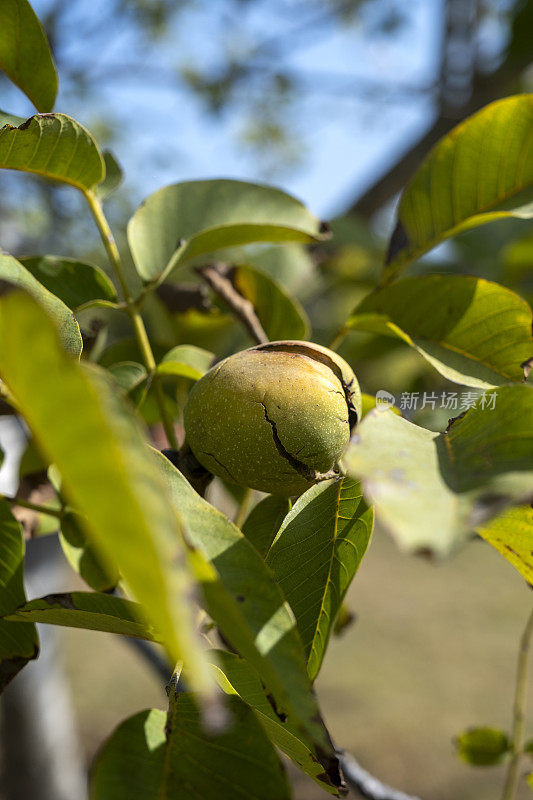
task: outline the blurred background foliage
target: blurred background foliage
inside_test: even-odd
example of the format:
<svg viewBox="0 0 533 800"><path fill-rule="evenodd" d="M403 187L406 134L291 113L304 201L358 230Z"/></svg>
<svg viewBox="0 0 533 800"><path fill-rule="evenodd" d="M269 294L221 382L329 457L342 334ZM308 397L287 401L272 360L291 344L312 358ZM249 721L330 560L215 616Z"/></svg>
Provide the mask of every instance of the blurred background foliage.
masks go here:
<svg viewBox="0 0 533 800"><path fill-rule="evenodd" d="M125 223L142 198L166 183L193 177L241 177L270 180L295 193L332 224L330 241L307 250L299 246L243 248L219 256L228 262L250 266L273 277L297 302L300 318L311 323L311 339L328 346L355 305L374 287L380 274L396 196L431 146L461 119L497 97L532 89L533 0L216 0L35 0L34 5L51 42L62 83L57 107L89 127L102 146L109 147L125 169L125 184L108 202L106 209L126 259ZM318 686L333 735L382 778L432 800L495 797L502 778L495 772L475 773L453 759L451 736L470 724L508 724L515 644L528 594L509 565L478 541L441 568L401 556L379 532L348 600L360 619L331 649ZM165 703L156 683L123 644L97 634L66 631L68 666L87 759L117 720L139 708ZM18 256L39 252L72 256L107 268L92 222L74 191L16 173L4 173L0 198L0 246ZM253 343L234 319L188 268L177 283L147 300L144 310L157 358L180 343L193 343L222 356ZM533 301L533 227L527 222L504 221L463 234L439 247L411 268L411 275L429 270L461 272L498 281ZM365 393L437 392L455 390L414 351L394 338L350 332L339 351L353 365ZM126 317L93 310L80 315L86 357L108 365L140 359ZM19 92L0 76L4 109L25 116L33 112ZM419 425L443 430L450 412L425 409L408 413ZM189 384L172 378L165 387L169 407L179 416ZM148 423L156 418L153 403L132 391ZM210 498L230 510L234 499L218 484ZM316 790L301 779L296 796L310 799ZM92 657L97 635L101 651L98 660Z"/></svg>

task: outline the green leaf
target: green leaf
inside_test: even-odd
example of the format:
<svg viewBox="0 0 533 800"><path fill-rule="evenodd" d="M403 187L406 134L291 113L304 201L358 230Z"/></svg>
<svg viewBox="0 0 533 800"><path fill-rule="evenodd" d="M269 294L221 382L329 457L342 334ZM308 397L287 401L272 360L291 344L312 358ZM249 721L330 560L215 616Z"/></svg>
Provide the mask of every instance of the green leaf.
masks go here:
<svg viewBox="0 0 533 800"><path fill-rule="evenodd" d="M168 376L184 377L194 380L200 379L211 366L215 359L215 355L211 352L192 345L180 345L167 352L158 365L156 370L158 374Z"/></svg>
<svg viewBox="0 0 533 800"><path fill-rule="evenodd" d="M38 281L28 269L13 257L0 252L0 279L23 289L36 299L55 323L58 334L65 350L75 357L79 357L82 350L82 339L78 324L71 310L57 297Z"/></svg>
<svg viewBox="0 0 533 800"><path fill-rule="evenodd" d="M227 698L228 722L217 731L206 730L191 693L175 694L168 714L158 709L141 712L123 722L107 741L97 757L91 779L90 796L91 800L192 800L223 800L233 798L253 798L259 800L290 800L290 788L279 758L252 710L236 696Z"/></svg>
<svg viewBox="0 0 533 800"><path fill-rule="evenodd" d="M101 200L105 200L112 193L121 185L124 179L124 175L121 166L109 150L104 150L102 153L105 165L105 179L95 188L95 193Z"/></svg>
<svg viewBox="0 0 533 800"><path fill-rule="evenodd" d="M179 183L165 187L146 199L131 219L128 226L128 241L139 274L147 281L167 276L176 267L194 258L227 247L255 242L311 242L321 239L320 223L299 201L279 190L271 187L231 180L213 180Z"/></svg>
<svg viewBox="0 0 533 800"><path fill-rule="evenodd" d="M7 124L16 127L25 122L25 118L10 114L6 112L0 110L0 128L4 127Z"/></svg>
<svg viewBox="0 0 533 800"><path fill-rule="evenodd" d="M83 191L89 190L105 178L105 166L103 158L93 137L85 128L66 114L36 114L17 127L6 125L0 131L0 168L13 169L33 173L49 179L69 184Z"/></svg>
<svg viewBox="0 0 533 800"><path fill-rule="evenodd" d="M226 651L211 651L216 659L214 667L219 685L227 694L237 694L252 708L271 741L278 747L302 770L328 793L338 796L342 780L338 770L338 765L332 765L331 774L326 773L311 742L302 737L300 732L291 723L290 717L281 721L275 712L258 675L248 662L237 655Z"/></svg>
<svg viewBox="0 0 533 800"><path fill-rule="evenodd" d="M265 558L280 527L283 520L291 508L290 499L281 496L270 495L259 502L252 510L246 519L242 527L242 532L254 546L263 558Z"/></svg>
<svg viewBox="0 0 533 800"><path fill-rule="evenodd" d="M404 279L368 295L355 310L347 322L347 328L398 337L415 349L425 358L446 378L460 384L480 388L491 388L506 381L520 381L524 376L522 365L533 356L532 311L528 304L512 291L495 283L466 275L431 275Z"/></svg>
<svg viewBox="0 0 533 800"><path fill-rule="evenodd" d="M306 671L305 656L293 615L270 571L251 543L224 515L197 495L185 478L163 455L159 454L160 467L175 507L183 519L185 536L192 546L191 558L203 590L206 608L226 639L257 671L270 694L278 716L289 715L302 734L314 742L322 763L327 770L337 761L319 712Z"/></svg>
<svg viewBox="0 0 533 800"><path fill-rule="evenodd" d="M92 365L81 365L67 357L59 345L54 327L42 309L28 295L13 292L0 300L0 373L28 424L41 452L57 467L62 480L62 487L72 506L83 515L86 534L109 560L116 563L128 587L143 607L143 613L160 632L172 662L184 659L188 683L198 690L211 687L211 674L195 633L190 598L191 587L185 565L185 553L178 516L172 508L153 455L135 418L106 374Z"/></svg>
<svg viewBox="0 0 533 800"><path fill-rule="evenodd" d="M398 221L389 245L385 278L392 278L413 261L447 237L476 226L505 217L530 218L533 214L530 191L533 187L533 140L531 136L533 121L533 95L522 94L493 102L457 126L434 147L401 195L398 208Z"/></svg>
<svg viewBox="0 0 533 800"><path fill-rule="evenodd" d="M68 511L60 520L60 527L59 540L64 553L70 565L91 588L97 591L103 592L112 590L118 585L119 575L116 565L105 559L94 544L86 535L76 514Z"/></svg>
<svg viewBox="0 0 533 800"><path fill-rule="evenodd" d="M494 547L513 565L529 584L533 585L533 508L529 506L519 506L508 510L502 515L492 520L488 525L477 528L476 532Z"/></svg>
<svg viewBox="0 0 533 800"><path fill-rule="evenodd" d="M152 626L143 621L144 614L140 605L129 600L106 593L76 591L67 593L53 594L27 602L9 614L4 616L15 623L40 623L112 633L155 641L160 641L160 637Z"/></svg>
<svg viewBox="0 0 533 800"><path fill-rule="evenodd" d="M504 386L482 395L465 415L456 419L446 433L437 433L421 428L389 411L374 411L367 415L358 427L343 458L343 466L348 474L362 481L367 498L374 503L378 521L388 528L404 550L428 549L443 557L468 533L502 512L506 505L524 503L531 497L533 482L533 387L521 384Z"/></svg>
<svg viewBox="0 0 533 800"><path fill-rule="evenodd" d="M47 255L21 258L20 262L41 284L53 294L61 299L70 309L74 310L97 299L103 299L112 302L117 301L117 295L114 285L102 269L96 266L69 258Z"/></svg>
<svg viewBox="0 0 533 800"><path fill-rule="evenodd" d="M310 336L310 324L306 312L298 301L290 296L280 284L263 272L248 265L236 266L232 272L232 281L237 291L246 299L251 302L266 334L271 341L275 341L288 339L305 340Z"/></svg>
<svg viewBox="0 0 533 800"><path fill-rule="evenodd" d="M21 526L13 516L7 502L0 496L0 616L4 616L26 601L23 583L24 543ZM36 658L39 650L39 643L36 629L33 624L18 625L0 619L0 692L25 665L28 661Z"/></svg>
<svg viewBox="0 0 533 800"><path fill-rule="evenodd" d="M320 483L306 491L297 501L284 521L266 559L295 615L306 653L309 677L314 680L318 674L336 618L347 590L363 558L370 540L373 524L373 512L363 500L361 488L356 481L346 478Z"/></svg>
<svg viewBox="0 0 533 800"><path fill-rule="evenodd" d="M0 7L0 68L26 95L38 110L44 112L51 111L55 102L58 85L57 74L45 33L28 0L2 0Z"/></svg>
<svg viewBox="0 0 533 800"><path fill-rule="evenodd" d="M130 361L119 362L109 367L108 370L119 385L127 394L143 383L147 376L146 368L141 363Z"/></svg>
<svg viewBox="0 0 533 800"><path fill-rule="evenodd" d="M464 761L474 766L492 766L502 763L509 754L511 747L508 737L503 731L488 727L471 728L457 737L455 743L459 757Z"/></svg>

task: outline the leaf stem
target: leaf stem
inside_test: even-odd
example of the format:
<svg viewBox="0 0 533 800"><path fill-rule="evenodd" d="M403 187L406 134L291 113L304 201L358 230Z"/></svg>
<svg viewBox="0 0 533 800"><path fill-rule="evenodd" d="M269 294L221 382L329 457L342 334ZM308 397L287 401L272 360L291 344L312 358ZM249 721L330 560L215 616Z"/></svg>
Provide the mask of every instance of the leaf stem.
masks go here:
<svg viewBox="0 0 533 800"><path fill-rule="evenodd" d="M131 295L122 264L119 252L110 227L104 213L100 200L90 191L85 191L84 195L91 211L109 259L121 286L125 303L125 309L131 320L139 348L145 365L152 380L163 426L170 446L174 449L179 449L178 443L173 423L166 407L163 389L159 377L156 373L156 363L143 319L138 307Z"/></svg>
<svg viewBox="0 0 533 800"><path fill-rule="evenodd" d="M330 350L336 351L349 331L347 329L344 325L336 334L333 339L329 346Z"/></svg>
<svg viewBox="0 0 533 800"><path fill-rule="evenodd" d="M9 504L29 509L34 511L40 513L60 519L65 515L65 509L55 509L44 505L36 504L21 498L2 495L3 499L9 503Z"/></svg>
<svg viewBox="0 0 533 800"><path fill-rule="evenodd" d="M525 715L526 709L528 674L528 659L531 640L533 633L533 611L532 609L520 640L519 653L517 667L513 717L512 748L512 756L509 764L503 793L502 800L515 800L518 786L520 762L524 752Z"/></svg>

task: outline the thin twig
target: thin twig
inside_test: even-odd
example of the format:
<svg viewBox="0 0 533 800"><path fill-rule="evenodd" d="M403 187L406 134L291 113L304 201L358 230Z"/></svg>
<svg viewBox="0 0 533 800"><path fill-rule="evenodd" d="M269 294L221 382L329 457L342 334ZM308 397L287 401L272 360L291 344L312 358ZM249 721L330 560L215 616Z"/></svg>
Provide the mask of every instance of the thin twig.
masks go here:
<svg viewBox="0 0 533 800"><path fill-rule="evenodd" d="M230 308L233 313L243 324L253 339L259 344L268 343L269 339L258 318L252 303L246 299L235 289L229 276L230 270L227 264L218 262L205 266L196 268L197 272Z"/></svg>
<svg viewBox="0 0 533 800"><path fill-rule="evenodd" d="M517 668L513 718L512 747L512 756L509 764L503 793L502 800L514 800L518 787L520 763L524 750L525 715L527 695L528 661L530 644L533 633L533 611L532 609L520 641L519 654Z"/></svg>
<svg viewBox="0 0 533 800"><path fill-rule="evenodd" d="M417 797L413 796L392 788L383 783L372 775L362 767L352 755L343 751L337 751L345 779L348 785L363 797L369 800L421 800Z"/></svg>
<svg viewBox="0 0 533 800"><path fill-rule="evenodd" d="M60 519L64 517L65 513L65 509L59 509L39 504L34 503L19 497L12 497L4 495L0 495L7 502L12 505L28 509L33 511Z"/></svg>
<svg viewBox="0 0 533 800"><path fill-rule="evenodd" d="M130 637L125 637L126 641L159 676L166 684L171 678L172 674L172 670L168 663L157 651L150 642L138 638Z"/></svg>

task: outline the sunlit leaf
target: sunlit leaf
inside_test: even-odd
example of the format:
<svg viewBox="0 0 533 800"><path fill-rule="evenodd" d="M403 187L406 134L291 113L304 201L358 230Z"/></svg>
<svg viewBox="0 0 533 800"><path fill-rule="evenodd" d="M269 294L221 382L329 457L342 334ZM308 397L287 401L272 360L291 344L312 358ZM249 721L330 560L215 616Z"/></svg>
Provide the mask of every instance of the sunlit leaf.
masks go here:
<svg viewBox="0 0 533 800"><path fill-rule="evenodd" d="M213 252L227 247L255 242L312 242L321 238L320 222L298 201L280 190L271 187L231 180L213 180L209 181L193 181L167 186L145 199L128 224L128 240L138 272L146 280L151 280L198 256Z"/></svg>
<svg viewBox="0 0 533 800"><path fill-rule="evenodd" d="M183 377L195 380L200 379L211 366L215 358L214 353L192 345L178 345L164 355L161 361L157 366L157 373L161 375L172 375L178 377Z"/></svg>
<svg viewBox="0 0 533 800"><path fill-rule="evenodd" d="M285 519L266 559L295 615L308 660L308 670L311 680L318 674L333 627L343 599L368 547L373 527L373 512L364 501L359 483L351 479L346 478L317 484L299 498Z"/></svg>
<svg viewBox="0 0 533 800"><path fill-rule="evenodd" d="M112 282L101 268L75 259L49 255L21 258L20 261L29 272L47 289L62 300L70 309L75 310L85 304L97 299L104 299L112 302L117 300L117 294Z"/></svg>
<svg viewBox="0 0 533 800"><path fill-rule="evenodd" d="M142 608L138 604L126 599L105 593L78 591L51 595L29 601L6 616L7 620L25 624L29 621L35 623L41 623L74 628L79 628L112 633L140 638L152 641L160 641L160 636L156 633L155 629L144 621Z"/></svg>
<svg viewBox="0 0 533 800"><path fill-rule="evenodd" d="M283 521L290 509L290 502L288 498L277 495L270 495L259 502L252 510L246 519L242 527L242 532L258 551L262 557L266 556Z"/></svg>
<svg viewBox="0 0 533 800"><path fill-rule="evenodd" d="M12 514L8 504L4 499L0 497L0 617L9 613L25 602L26 598L23 583L24 543L21 527ZM0 692L25 665L28 661L37 657L39 649L39 644L36 627L32 624L19 625L0 619Z"/></svg>
<svg viewBox="0 0 533 800"><path fill-rule="evenodd" d="M513 565L529 584L533 585L533 508L529 505L509 509L502 515L492 520L488 525L477 528L477 533L493 546Z"/></svg>
<svg viewBox="0 0 533 800"><path fill-rule="evenodd" d="M0 130L0 168L13 169L33 173L49 179L69 184L85 191L102 181L105 176L105 167L103 158L91 134L81 125L67 115L59 114L36 114L17 127L7 125Z"/></svg>
<svg viewBox="0 0 533 800"><path fill-rule="evenodd" d="M110 561L116 563L130 590L143 607L143 613L160 631L171 661L184 660L190 685L199 689L211 687L211 675L193 628L193 614L190 604L191 587L185 565L185 551L181 536L179 519L172 507L152 453L145 442L145 434L105 373L93 366L83 366L69 358L60 347L53 325L39 305L26 294L14 292L0 301L0 374L19 406L41 451L57 468L62 480L62 487L71 505L83 515L87 534Z"/></svg>
<svg viewBox="0 0 533 800"><path fill-rule="evenodd" d="M152 797L161 800L222 800L233 798L253 798L259 800L290 800L290 790L283 768L273 747L251 709L236 696L228 698L228 722L218 730L210 732L202 722L193 695L181 692L172 697L169 714L157 709L141 712L123 722L105 743L96 760L91 779L90 800L147 800Z"/></svg>
<svg viewBox="0 0 533 800"><path fill-rule="evenodd" d="M28 0L3 0L0 4L0 68L27 96L39 111L47 112L52 109L56 98L58 83L57 74L45 33Z"/></svg>
<svg viewBox="0 0 533 800"><path fill-rule="evenodd" d="M491 388L506 381L520 381L524 376L522 364L533 356L532 311L528 304L513 292L498 284L474 277L462 275L430 275L404 279L368 295L355 310L347 322L347 328L394 336L401 339L414 348L448 379L460 384L480 388Z"/></svg>
<svg viewBox="0 0 533 800"><path fill-rule="evenodd" d="M28 269L13 257L0 253L0 279L8 282L23 289L35 298L54 321L63 346L71 355L79 357L82 350L82 339L78 324L71 310L57 297L35 278Z"/></svg>
<svg viewBox="0 0 533 800"><path fill-rule="evenodd" d="M446 238L469 228L505 217L529 218L533 216L532 192L533 186L533 140L531 133L533 122L533 97L530 93L497 100L458 125L434 147L401 195L398 210L398 221L389 246L385 276L390 278L403 270L405 266Z"/></svg>
<svg viewBox="0 0 533 800"><path fill-rule="evenodd" d="M357 428L343 459L343 466L348 474L361 480L366 496L374 504L378 520L391 531L401 547L407 550L429 549L439 555L446 555L468 533L502 512L507 505L527 502L533 496L533 387L523 384L503 386L483 394L466 414L454 421L447 433L435 433L420 427L388 411L374 411L367 415Z"/></svg>
<svg viewBox="0 0 533 800"><path fill-rule="evenodd" d="M251 543L224 515L197 495L181 473L164 456L159 455L160 466L174 505L183 520L185 537L194 548L191 557L204 593L206 609L231 645L254 666L268 690L278 718L289 716L302 735L313 742L326 771L334 770L337 759L333 751L306 673L305 655L293 615L270 571Z"/></svg>
<svg viewBox="0 0 533 800"><path fill-rule="evenodd" d="M273 709L258 675L248 662L237 655L226 651L217 650L212 654L216 659L214 667L219 684L224 691L230 694L237 694L251 707L273 743L278 747L302 770L314 780L326 791L338 796L341 783L340 774L336 773L328 774L321 763L311 742L301 735L300 731L291 724L290 718L281 721Z"/></svg>

